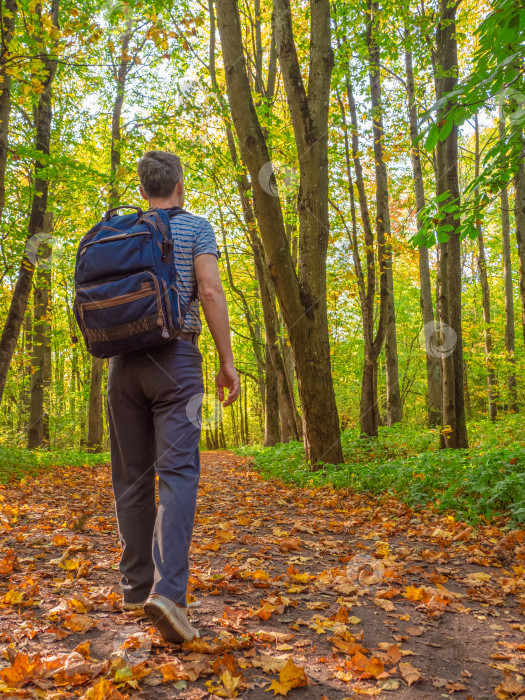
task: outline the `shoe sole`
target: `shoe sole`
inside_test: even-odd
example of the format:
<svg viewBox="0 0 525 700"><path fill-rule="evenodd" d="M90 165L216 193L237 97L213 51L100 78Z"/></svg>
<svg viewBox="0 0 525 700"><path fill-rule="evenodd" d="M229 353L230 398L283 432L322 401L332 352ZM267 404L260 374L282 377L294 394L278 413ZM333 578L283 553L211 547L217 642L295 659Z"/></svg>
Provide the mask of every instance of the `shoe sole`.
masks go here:
<svg viewBox="0 0 525 700"><path fill-rule="evenodd" d="M190 641L195 637L190 633L184 627L172 614L167 606L162 601L156 600L147 602L144 606L144 611L148 618L152 621L159 631L161 635L166 641L179 644L185 641Z"/></svg>

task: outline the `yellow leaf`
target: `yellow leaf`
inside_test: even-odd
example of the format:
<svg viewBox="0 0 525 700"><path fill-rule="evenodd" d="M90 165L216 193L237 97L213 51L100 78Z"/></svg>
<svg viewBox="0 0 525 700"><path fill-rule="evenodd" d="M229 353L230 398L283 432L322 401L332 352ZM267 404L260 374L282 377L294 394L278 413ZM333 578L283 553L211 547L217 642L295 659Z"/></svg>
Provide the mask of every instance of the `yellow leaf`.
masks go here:
<svg viewBox="0 0 525 700"><path fill-rule="evenodd" d="M24 591L19 589L11 589L1 598L1 602L12 605L17 605L22 603L24 599Z"/></svg>
<svg viewBox="0 0 525 700"><path fill-rule="evenodd" d="M291 689L308 685L308 680L303 667L298 667L293 663L292 659L288 659L287 663L280 672L279 677L279 681L274 680L268 689L268 691L273 690L275 695L281 695L286 696Z"/></svg>
<svg viewBox="0 0 525 700"><path fill-rule="evenodd" d="M65 546L69 543L68 542L67 538L64 535L60 534L53 536L52 543L56 546Z"/></svg>
<svg viewBox="0 0 525 700"><path fill-rule="evenodd" d="M162 671L163 680L164 682L169 681L187 680L188 676L177 662L171 662L163 664L156 669Z"/></svg>
<svg viewBox="0 0 525 700"><path fill-rule="evenodd" d="M32 677L34 669L36 668L39 663L39 656L37 655L31 660L27 654L17 653L12 663L11 667L5 668L0 670L0 678L5 682L11 685L16 686L20 685Z"/></svg>
<svg viewBox="0 0 525 700"><path fill-rule="evenodd" d="M85 642L77 645L74 650L75 651L79 653L83 656L87 658L89 656L91 641L87 641Z"/></svg>
<svg viewBox="0 0 525 700"><path fill-rule="evenodd" d="M97 620L86 615L82 614L71 614L62 625L73 632L79 632L84 633L86 632L97 624Z"/></svg>

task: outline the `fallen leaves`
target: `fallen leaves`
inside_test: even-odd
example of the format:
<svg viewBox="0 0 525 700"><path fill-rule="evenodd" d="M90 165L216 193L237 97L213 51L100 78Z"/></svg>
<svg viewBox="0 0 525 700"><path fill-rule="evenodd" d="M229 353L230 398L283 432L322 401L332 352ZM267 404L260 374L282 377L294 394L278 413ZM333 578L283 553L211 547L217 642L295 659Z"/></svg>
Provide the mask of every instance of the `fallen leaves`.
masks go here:
<svg viewBox="0 0 525 700"><path fill-rule="evenodd" d="M432 691L476 697L478 686L504 700L525 696L521 678L512 669L522 669L525 648L520 633L525 630L518 606L501 609L502 600L523 600L525 568L525 536L504 535L486 526L486 535L426 511L414 514L393 499L380 504L369 497L326 489L286 489L284 485L262 481L239 457L203 454L203 476L188 597L197 626L205 622L201 638L176 648L164 644L148 620L123 616L117 585L119 552L110 491L109 470L99 469L66 478L60 473L44 475L38 487L26 482L24 494L29 506L17 506L15 497L0 502L0 518L9 536L0 555L0 633L10 661L0 672L0 693L17 697L80 697L89 700L122 700L136 693L156 699L157 690L189 700L249 697L252 691L268 691L268 696L301 697L307 683L317 682L308 692L316 697L333 698L333 688L343 697L381 696ZM484 648L476 662L462 661L460 677L426 671L441 664L448 637L456 634L471 639L491 635L497 647ZM509 554L507 562L491 554L495 542ZM501 681L496 661L507 676ZM48 493L59 494L55 505ZM56 652L44 654L50 643ZM442 616L438 628L433 618ZM471 637L465 630L475 626Z"/></svg>
<svg viewBox="0 0 525 700"><path fill-rule="evenodd" d="M85 633L97 625L97 620L87 615L74 613L68 616L67 616L63 623L63 626L73 632Z"/></svg>
<svg viewBox="0 0 525 700"><path fill-rule="evenodd" d="M279 680L273 680L268 690L273 690L274 695L279 695L286 696L291 689L308 685L308 679L305 672L304 667L297 667L290 658L279 674Z"/></svg>
<svg viewBox="0 0 525 700"><path fill-rule="evenodd" d="M413 666L408 662L400 662L399 665L399 670L402 676L406 683L410 686L418 682L423 678L419 670Z"/></svg>
<svg viewBox="0 0 525 700"><path fill-rule="evenodd" d="M17 688L29 681L35 682L52 678L57 686L68 685L78 685L84 683L88 680L97 676L108 667L108 662L100 663L89 662L80 652L74 651L68 654L61 654L43 657L38 654L31 658L26 654L20 652L15 655L11 666L0 671L0 677L4 683Z"/></svg>
<svg viewBox="0 0 525 700"><path fill-rule="evenodd" d="M291 605L297 606L297 602L293 602L288 598L280 595L278 596L272 596L267 599L263 599L261 602L261 606L257 611L252 611L252 615L257 616L264 620L268 620L273 613L283 614L286 608Z"/></svg>
<svg viewBox="0 0 525 700"><path fill-rule="evenodd" d="M525 686L513 676L510 672L506 671L505 674L505 678L495 689L495 693L498 700L512 700L525 697Z"/></svg>
<svg viewBox="0 0 525 700"><path fill-rule="evenodd" d="M20 563L16 554L13 549L9 549L2 559L0 561L0 576L10 576L13 572L21 569Z"/></svg>

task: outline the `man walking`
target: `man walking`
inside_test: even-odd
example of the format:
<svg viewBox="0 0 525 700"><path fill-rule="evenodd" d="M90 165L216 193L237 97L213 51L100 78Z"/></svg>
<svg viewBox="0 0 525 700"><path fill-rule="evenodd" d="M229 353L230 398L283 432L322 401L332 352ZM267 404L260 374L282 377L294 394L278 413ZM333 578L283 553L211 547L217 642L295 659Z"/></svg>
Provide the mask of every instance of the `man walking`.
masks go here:
<svg viewBox="0 0 525 700"><path fill-rule="evenodd" d="M182 336L164 345L110 358L108 381L108 401L113 485L120 538L123 550L120 565L124 610L143 610L157 627L165 640L176 643L199 636L189 622L186 610L186 594L189 572L189 551L192 534L200 469L198 444L200 437L200 411L191 408L201 399L203 392L201 356L196 343L201 330L198 295L220 359L220 369L216 380L219 398L227 407L240 395L240 382L234 366L226 301L219 274L217 261L219 254L212 227L206 219L184 212L171 218L175 265L182 304L189 304ZM180 159L174 154L152 150L144 155L138 166L141 193L151 207L174 210L183 208L184 186ZM155 473L159 478L159 509L155 504Z"/></svg>

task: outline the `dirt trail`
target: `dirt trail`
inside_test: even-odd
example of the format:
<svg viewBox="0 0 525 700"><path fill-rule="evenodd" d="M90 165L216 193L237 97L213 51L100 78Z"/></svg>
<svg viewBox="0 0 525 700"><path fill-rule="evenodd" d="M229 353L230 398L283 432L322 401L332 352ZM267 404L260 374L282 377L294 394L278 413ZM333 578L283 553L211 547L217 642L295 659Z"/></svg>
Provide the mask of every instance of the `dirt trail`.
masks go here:
<svg viewBox="0 0 525 700"><path fill-rule="evenodd" d="M192 553L191 616L201 631L201 639L182 648L163 644L145 618L121 612L117 567L119 551L108 467L60 469L0 490L0 639L5 657L0 670L0 692L8 697L114 699L130 696L156 699L173 698L234 697L260 699L281 696L335 700L379 695L397 700L435 698L525 698L522 675L525 671L525 532L504 533L490 525L477 530L427 511L417 514L393 499L379 500L343 491L294 489L260 479L245 459L226 453L205 453L202 457L202 478Z"/></svg>

